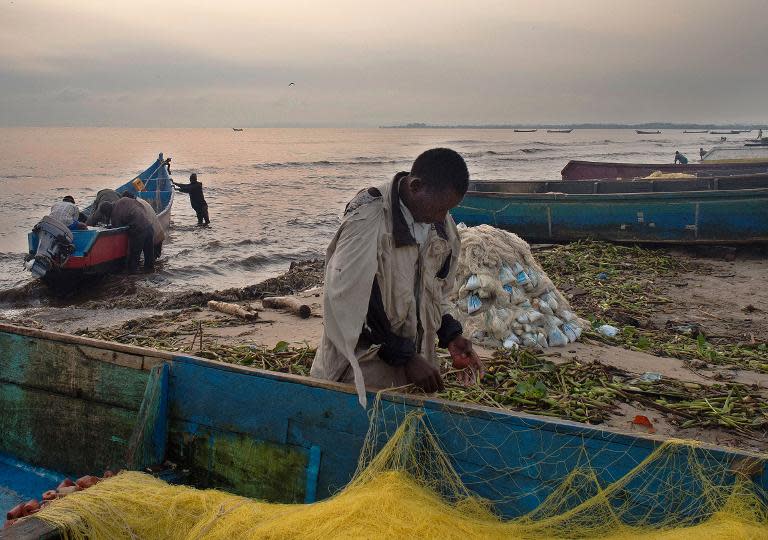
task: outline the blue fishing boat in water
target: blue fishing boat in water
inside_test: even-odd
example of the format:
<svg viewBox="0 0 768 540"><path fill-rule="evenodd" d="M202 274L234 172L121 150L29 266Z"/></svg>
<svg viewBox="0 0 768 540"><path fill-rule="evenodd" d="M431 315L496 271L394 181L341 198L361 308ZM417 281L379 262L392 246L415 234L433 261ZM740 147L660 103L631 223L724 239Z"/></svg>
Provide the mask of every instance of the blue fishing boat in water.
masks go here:
<svg viewBox="0 0 768 540"><path fill-rule="evenodd" d="M35 277L40 278L50 286L54 287L70 285L90 276L96 276L116 271L122 268L129 249L128 227L110 228L90 225L86 230L71 230L51 217L44 217L28 235L29 253L24 267ZM169 229L174 192L166 160L161 152L155 162L144 171L131 180L116 188L117 193L129 192L149 203L155 211L161 224L167 233ZM92 204L81 211L89 217L96 209Z"/></svg>
<svg viewBox="0 0 768 540"><path fill-rule="evenodd" d="M471 226L487 224L514 232L529 242L561 242L589 238L620 242L632 242L687 244L728 244L768 242L768 174L698 178L620 180L517 182L474 182L460 205L451 212L455 221Z"/></svg>
<svg viewBox="0 0 768 540"><path fill-rule="evenodd" d="M587 466L592 483L583 483L584 494L615 506L614 519L637 519L646 524L670 515L694 515L702 509L702 474L708 473L726 488L739 478L760 491L768 487L768 469L763 455L700 444L666 447L664 459L649 459L667 442L655 435L617 431L555 418L392 392L381 393L379 401L370 395L375 411L362 409L353 386L121 344L22 327L0 324L0 509L4 512L55 487L62 479L126 468L141 470L170 461L175 467L156 473L173 482L220 489L253 498L288 503L311 503L333 496L354 477L363 449L374 450L413 412L423 419L423 436L436 443L445 457L445 470L454 471L469 491L493 505L495 515L510 519L532 513L570 481L572 499L561 500L561 511L585 502L575 496L580 485L570 474ZM54 538L63 535L55 526L30 516L0 533L0 538Z"/></svg>

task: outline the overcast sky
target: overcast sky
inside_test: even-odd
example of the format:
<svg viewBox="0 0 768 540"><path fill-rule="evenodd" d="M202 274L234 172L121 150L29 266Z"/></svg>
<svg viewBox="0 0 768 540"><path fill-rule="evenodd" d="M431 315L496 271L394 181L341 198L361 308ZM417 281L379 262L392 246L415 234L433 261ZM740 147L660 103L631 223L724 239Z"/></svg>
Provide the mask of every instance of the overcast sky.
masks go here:
<svg viewBox="0 0 768 540"><path fill-rule="evenodd" d="M311 0L207 0L203 1L151 0L0 0L0 125L82 125L186 127L311 125L364 126L409 122L452 123L530 123L678 121L687 122L760 122L768 119L768 0L576 0L570 1L486 0Z"/></svg>

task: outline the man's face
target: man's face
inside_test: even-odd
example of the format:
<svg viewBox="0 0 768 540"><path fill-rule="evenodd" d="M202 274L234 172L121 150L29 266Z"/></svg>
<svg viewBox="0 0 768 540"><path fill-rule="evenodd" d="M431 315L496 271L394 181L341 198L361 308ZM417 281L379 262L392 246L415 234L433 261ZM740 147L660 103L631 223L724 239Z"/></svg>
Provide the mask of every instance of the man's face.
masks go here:
<svg viewBox="0 0 768 540"><path fill-rule="evenodd" d="M464 194L460 194L450 188L442 190L438 189L432 189L425 185L421 179L417 178L410 178L410 185L414 206L415 207L410 209L415 221L423 223L442 223L451 209L455 207L462 201Z"/></svg>

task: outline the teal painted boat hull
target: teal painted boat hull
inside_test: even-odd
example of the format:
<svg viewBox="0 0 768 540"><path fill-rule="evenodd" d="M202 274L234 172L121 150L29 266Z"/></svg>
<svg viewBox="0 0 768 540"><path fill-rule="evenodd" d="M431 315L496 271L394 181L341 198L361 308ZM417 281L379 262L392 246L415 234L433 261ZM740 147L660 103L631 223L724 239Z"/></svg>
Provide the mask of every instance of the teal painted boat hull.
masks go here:
<svg viewBox="0 0 768 540"><path fill-rule="evenodd" d="M744 189L746 190L661 193L609 193L601 194L523 193L519 194L469 191L459 206L451 212L456 222L463 222L469 226L487 224L514 232L529 242L561 242L589 238L620 242L691 244L701 243L726 244L768 242L768 189Z"/></svg>
<svg viewBox="0 0 768 540"><path fill-rule="evenodd" d="M179 480L201 487L214 487L254 498L284 502L312 502L333 495L353 477L370 426L368 411L361 409L353 386L78 337L0 324L0 405L5 412L0 419L0 453L23 464L53 470L49 486L54 487L60 473L75 477L128 466L138 468L167 459L189 473ZM602 486L622 479L664 442L658 437L614 431L548 417L394 393L383 393L374 421L382 444L409 412L418 411L466 486L478 495L494 502L494 509L505 518L519 516L537 508L574 469L589 466ZM670 490L664 482L647 484L635 501L624 498L616 504L635 504L643 520L663 515L667 508L698 507L693 492L698 478L686 465L692 452L702 467L748 474L757 487L768 488L768 468L764 456L701 444L697 447L681 446L679 459L659 460L656 464L681 487L691 483L691 489ZM13 490L14 477L0 468L0 485ZM138 440L146 443L140 457L133 451Z"/></svg>

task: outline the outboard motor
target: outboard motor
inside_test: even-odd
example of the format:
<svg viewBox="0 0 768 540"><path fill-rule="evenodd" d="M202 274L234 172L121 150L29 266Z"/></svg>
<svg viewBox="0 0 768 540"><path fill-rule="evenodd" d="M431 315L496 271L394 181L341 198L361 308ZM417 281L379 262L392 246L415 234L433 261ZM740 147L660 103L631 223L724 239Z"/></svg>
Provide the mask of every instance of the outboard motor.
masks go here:
<svg viewBox="0 0 768 540"><path fill-rule="evenodd" d="M37 252L34 256L28 255L28 259L24 266L37 278L42 278L51 268L62 266L74 251L73 236L69 228L59 221L46 215L33 229L38 238Z"/></svg>

